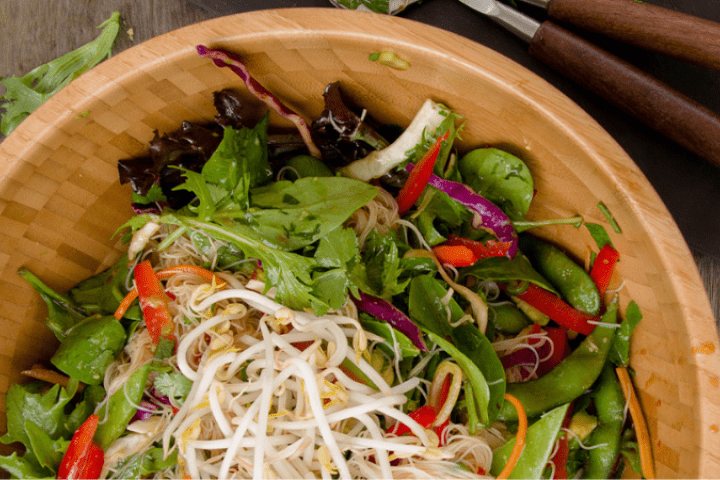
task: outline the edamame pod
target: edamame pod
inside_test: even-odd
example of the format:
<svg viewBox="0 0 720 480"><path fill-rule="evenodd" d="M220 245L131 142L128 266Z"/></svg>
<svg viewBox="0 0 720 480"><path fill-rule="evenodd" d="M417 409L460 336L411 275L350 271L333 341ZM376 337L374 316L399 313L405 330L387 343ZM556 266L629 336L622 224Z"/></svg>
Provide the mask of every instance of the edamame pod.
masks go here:
<svg viewBox="0 0 720 480"><path fill-rule="evenodd" d="M594 403L598 418L598 426L594 429L586 443L587 447L592 447L588 452L588 461L582 478L601 479L609 478L620 452L620 445L623 423L625 401L620 383L610 362L606 362L598 382L597 391L594 397Z"/></svg>
<svg viewBox="0 0 720 480"><path fill-rule="evenodd" d="M597 325L593 332L584 339L577 348L558 365L540 378L522 383L511 383L507 385L507 392L520 400L524 407L529 418L536 417L554 407L571 401L578 397L590 388L600 375L607 358L616 329L611 326ZM514 406L505 401L498 416L498 420L509 421L517 421L517 413ZM616 323L618 306L617 297L608 306L606 313L602 316L602 323Z"/></svg>
<svg viewBox="0 0 720 480"><path fill-rule="evenodd" d="M601 299L597 287L591 277L582 267L556 247L545 242L524 234L520 239L520 249L528 257L535 268L548 280L554 285L570 305L579 310L592 315L597 315L600 309Z"/></svg>
<svg viewBox="0 0 720 480"><path fill-rule="evenodd" d="M513 303L508 302L488 306L492 313L490 317L496 328L503 332L511 334L517 334L523 329L532 324L531 320L516 306Z"/></svg>

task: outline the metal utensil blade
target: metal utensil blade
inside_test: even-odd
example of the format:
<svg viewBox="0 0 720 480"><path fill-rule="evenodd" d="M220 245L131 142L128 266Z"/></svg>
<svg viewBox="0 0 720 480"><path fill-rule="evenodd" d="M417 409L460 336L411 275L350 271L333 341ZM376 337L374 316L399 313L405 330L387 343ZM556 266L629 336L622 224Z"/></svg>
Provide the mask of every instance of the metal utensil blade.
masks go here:
<svg viewBox="0 0 720 480"><path fill-rule="evenodd" d="M458 0L462 3L476 11L485 15L526 41L531 42L540 25L539 22L505 5L494 0Z"/></svg>

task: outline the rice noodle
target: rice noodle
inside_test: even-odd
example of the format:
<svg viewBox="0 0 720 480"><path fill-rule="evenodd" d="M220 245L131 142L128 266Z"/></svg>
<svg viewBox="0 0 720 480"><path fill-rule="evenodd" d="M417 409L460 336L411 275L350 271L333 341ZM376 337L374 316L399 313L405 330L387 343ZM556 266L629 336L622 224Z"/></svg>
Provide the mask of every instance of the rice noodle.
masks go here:
<svg viewBox="0 0 720 480"><path fill-rule="evenodd" d="M437 435L431 434L404 412L408 396L418 391L420 398L428 397L428 382L415 377L434 355L427 355L407 380L399 379L399 365L396 361L397 381L391 385L368 361L375 345L384 339L363 329L351 301L340 311L317 317L312 313L290 310L269 297L248 288L248 277L227 271L217 273L226 285L222 291L192 275L179 274L168 279L166 285L173 298L168 306L174 319L178 341L176 354L165 361L192 383L182 405L177 404L174 415L167 404L152 412L161 422L149 440L161 442L165 456L176 450L179 465L161 474L177 477L208 478L250 477L305 478L355 477L404 478L410 475L441 478L463 478L478 477L454 463L460 461L476 472L478 466L489 468L488 453L490 449L484 433L471 436L462 426L452 426L447 445L439 448ZM143 325L131 337L123 353L108 370L105 386L109 393L119 390L131 373L152 360L153 345ZM159 254L158 269L185 264L216 265L217 245L203 253L184 232ZM381 192L364 221L390 228L397 216L395 200ZM408 426L413 436L397 436L384 432L391 422L401 422ZM350 376L342 365L351 365L372 381L377 390ZM166 228L151 241L159 243L174 231ZM110 461L104 472L114 471L115 465ZM359 215L354 227L361 228Z"/></svg>

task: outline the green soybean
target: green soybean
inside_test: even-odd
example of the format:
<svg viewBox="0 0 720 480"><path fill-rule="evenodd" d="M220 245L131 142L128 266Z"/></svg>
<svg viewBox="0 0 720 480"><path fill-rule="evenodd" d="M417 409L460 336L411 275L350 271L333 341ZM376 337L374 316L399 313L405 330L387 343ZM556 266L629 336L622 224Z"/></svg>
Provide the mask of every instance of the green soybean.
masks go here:
<svg viewBox="0 0 720 480"><path fill-rule="evenodd" d="M490 317L497 329L503 332L513 334L517 334L532 323L530 319L513 303L508 302L489 306L489 310L492 312Z"/></svg>
<svg viewBox="0 0 720 480"><path fill-rule="evenodd" d="M553 245L527 235L523 235L520 240L520 249L528 257L535 268L548 280L554 285L571 306L591 315L597 315L600 309L601 299L595 283L587 272L573 260Z"/></svg>
<svg viewBox="0 0 720 480"><path fill-rule="evenodd" d="M598 418L598 425L593 431L585 444L593 449L588 450L588 459L583 477L592 479L609 478L620 452L620 445L623 423L625 401L620 383L611 363L606 361L597 385L597 391L594 396L594 403Z"/></svg>
<svg viewBox="0 0 720 480"><path fill-rule="evenodd" d="M548 373L537 379L521 383L511 383L507 385L507 393L511 394L520 400L524 407L529 418L535 417L559 405L570 402L588 390L595 382L601 373L611 347L615 331L614 326L597 325L593 332L584 339L577 348L560 363ZM498 416L498 420L509 421L518 421L517 412L511 403L505 402ZM617 319L618 304L616 299L609 304L606 312L602 318L602 323L615 323Z"/></svg>

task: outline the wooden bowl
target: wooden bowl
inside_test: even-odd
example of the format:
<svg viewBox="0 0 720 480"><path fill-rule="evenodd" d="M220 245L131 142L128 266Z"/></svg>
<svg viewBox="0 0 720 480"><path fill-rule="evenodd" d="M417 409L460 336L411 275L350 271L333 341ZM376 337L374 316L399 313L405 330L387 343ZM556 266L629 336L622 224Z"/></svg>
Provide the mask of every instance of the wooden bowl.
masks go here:
<svg viewBox="0 0 720 480"><path fill-rule="evenodd" d="M112 264L125 248L113 233L130 216L128 187L118 184L116 161L141 153L156 129L164 133L178 128L182 120L201 121L213 118L212 92L229 86L245 92L238 78L195 53L197 43L239 52L260 82L309 119L322 112L322 91L327 84L339 80L352 102L361 105L382 121L406 125L428 96L453 108L465 118L462 148L490 144L509 149L526 160L536 181L537 196L528 217L535 219L582 215L586 221L608 225L597 205L602 200L623 228L620 235L607 228L623 257L618 270L625 282L621 294L623 310L631 299L640 305L644 317L633 339L631 363L637 375L633 378L649 422L657 475L661 478L720 477L720 406L718 336L710 306L691 254L670 214L639 169L604 130L576 105L536 75L495 52L449 32L399 18L332 9L291 9L261 11L215 19L167 33L119 54L79 78L38 109L0 145L0 376L0 388L4 393L22 369L50 356L58 344L43 324L47 312L39 297L15 272L25 266L57 290L63 290ZM579 259L595 244L585 228L562 227L542 229L542 235L560 244ZM391 49L411 65L403 71L369 60L371 53ZM247 104L260 110L258 102L248 96Z"/></svg>

